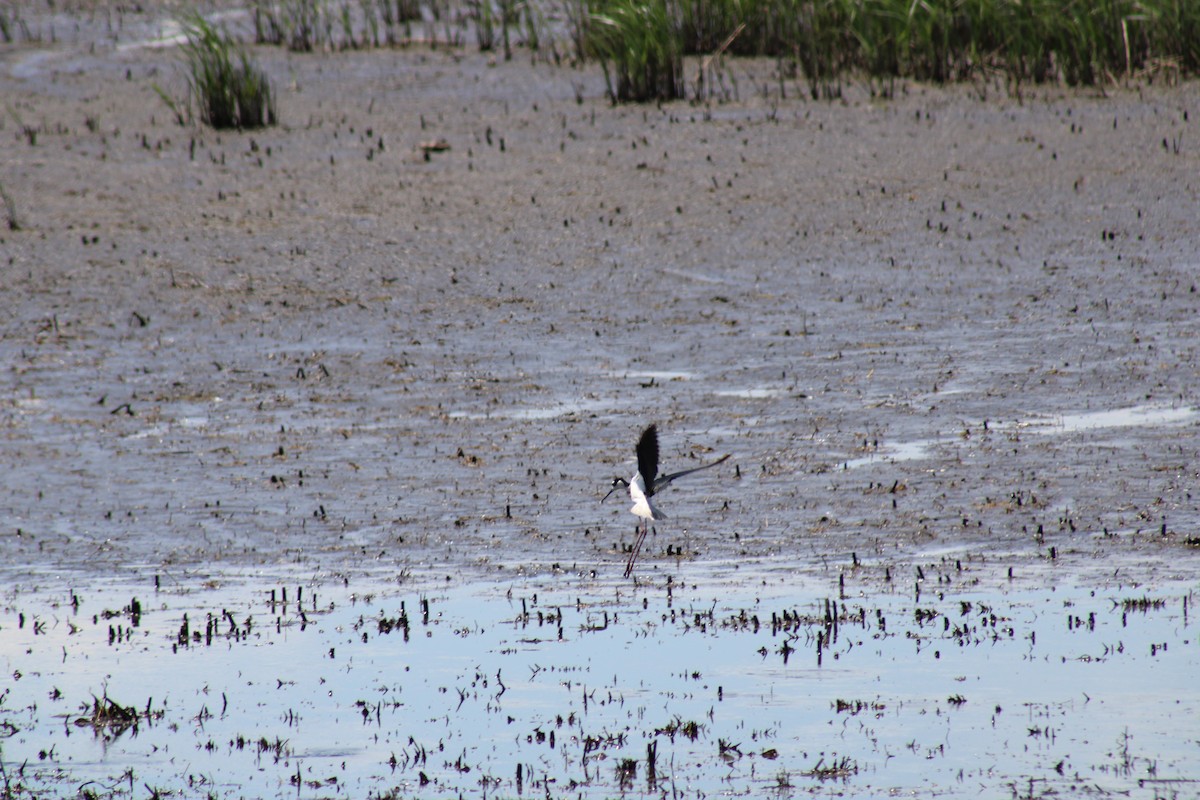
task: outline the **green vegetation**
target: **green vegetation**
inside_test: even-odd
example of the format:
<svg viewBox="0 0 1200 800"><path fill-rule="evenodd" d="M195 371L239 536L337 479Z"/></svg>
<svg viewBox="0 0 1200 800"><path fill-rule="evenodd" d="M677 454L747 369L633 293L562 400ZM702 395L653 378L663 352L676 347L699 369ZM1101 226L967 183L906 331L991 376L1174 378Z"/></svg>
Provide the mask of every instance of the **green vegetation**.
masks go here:
<svg viewBox="0 0 1200 800"><path fill-rule="evenodd" d="M440 44L458 46L466 41L472 28L480 51L491 51L502 45L506 58L511 58L513 45L511 32L518 29L523 35L523 43L532 53L539 50L542 19L532 5L524 0L442 0L254 0L254 19L257 43L282 45L294 51L335 50L404 45L414 41L414 25L422 25L425 42L433 46Z"/></svg>
<svg viewBox="0 0 1200 800"><path fill-rule="evenodd" d="M494 8L491 0L469 0L475 25L476 35L480 51L489 51L495 49L497 33L500 36L505 58L512 59L512 46L510 31L524 15L528 46L535 51L538 45L538 32L536 20L528 3L515 0L498 0L498 8Z"/></svg>
<svg viewBox="0 0 1200 800"><path fill-rule="evenodd" d="M259 1L255 6L254 17L257 43L281 44L294 51L310 52L319 46L320 42L332 38L332 19L329 15L322 0L284 0L279 3Z"/></svg>
<svg viewBox="0 0 1200 800"><path fill-rule="evenodd" d="M432 46L461 46L473 38L480 51L502 50L508 59L519 45L536 54L548 48L557 62L557 43L546 40L541 9L560 9L577 61L596 59L602 65L612 102L676 100L689 90L702 99L722 78L724 56L752 56L778 59L780 76L801 78L813 98L836 98L849 75L866 79L886 93L897 78L939 82L1003 80L1016 93L1023 84L1054 82L1085 86L1144 76L1172 79L1200 71L1200 0L541 0L257 0L253 3L256 40L303 51L406 45L418 38ZM687 57L699 57L693 85L685 88L684 65ZM200 30L199 42L208 42L211 31Z"/></svg>
<svg viewBox="0 0 1200 800"><path fill-rule="evenodd" d="M669 100L682 97L684 92L683 65L683 50L676 17L665 0L603 0L601 10L593 11L589 19L585 42L589 53L601 61L610 95L615 102Z"/></svg>
<svg viewBox="0 0 1200 800"><path fill-rule="evenodd" d="M964 81L1000 74L1013 85L1060 81L1072 85L1090 85L1125 77L1163 72L1173 76L1200 71L1200 3L1195 0L590 0L583 33L575 37L582 54L596 57L617 73L616 87L609 86L615 100L648 100L682 96L680 55L708 55L727 50L730 54L776 57L787 71L803 73L813 97L836 97L842 76L856 72L877 81L904 78L937 82Z"/></svg>
<svg viewBox="0 0 1200 800"><path fill-rule="evenodd" d="M251 59L243 47L226 32L218 30L196 13L182 20L187 41L182 47L188 71L189 99L183 104L176 103L160 87L154 87L182 125L188 121L193 102L200 120L217 129L248 129L276 124L276 115L273 94L267 77Z"/></svg>

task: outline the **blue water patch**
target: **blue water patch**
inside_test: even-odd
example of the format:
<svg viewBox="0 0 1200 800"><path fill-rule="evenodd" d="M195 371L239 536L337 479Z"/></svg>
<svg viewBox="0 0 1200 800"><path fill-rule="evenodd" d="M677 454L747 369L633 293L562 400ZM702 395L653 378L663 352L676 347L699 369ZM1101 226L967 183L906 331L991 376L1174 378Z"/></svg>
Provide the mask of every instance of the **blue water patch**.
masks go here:
<svg viewBox="0 0 1200 800"><path fill-rule="evenodd" d="M1200 709L1192 680L1200 666L1189 587L1015 590L996 580L988 588L879 582L844 600L810 579L742 576L749 583L610 582L575 576L426 590L249 584L157 591L92 589L10 596L0 620L0 645L6 678L0 708L5 772L18 786L55 791L88 785L139 794L147 788L198 796L502 795L610 797L623 792L685 796L788 794L967 796L1089 791L1152 797L1155 788L1195 779L1200 759L1192 724Z"/></svg>

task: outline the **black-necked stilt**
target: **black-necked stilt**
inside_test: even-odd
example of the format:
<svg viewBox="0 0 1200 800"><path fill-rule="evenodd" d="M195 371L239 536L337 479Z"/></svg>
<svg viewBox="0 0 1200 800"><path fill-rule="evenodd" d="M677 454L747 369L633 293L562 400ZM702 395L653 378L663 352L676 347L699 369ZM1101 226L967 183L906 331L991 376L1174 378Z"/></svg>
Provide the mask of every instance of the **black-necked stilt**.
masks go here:
<svg viewBox="0 0 1200 800"><path fill-rule="evenodd" d="M619 487L624 486L628 488L630 496L634 504L630 510L642 520L640 528L628 561L624 575L629 578L647 533L649 521L665 519L666 515L655 505L651 498L678 478L719 465L729 458L729 453L713 462L695 468L658 476L659 445L656 425L652 424L642 432L636 448L638 464L638 470L630 480L619 477L613 479L611 488L601 501L605 500Z"/></svg>

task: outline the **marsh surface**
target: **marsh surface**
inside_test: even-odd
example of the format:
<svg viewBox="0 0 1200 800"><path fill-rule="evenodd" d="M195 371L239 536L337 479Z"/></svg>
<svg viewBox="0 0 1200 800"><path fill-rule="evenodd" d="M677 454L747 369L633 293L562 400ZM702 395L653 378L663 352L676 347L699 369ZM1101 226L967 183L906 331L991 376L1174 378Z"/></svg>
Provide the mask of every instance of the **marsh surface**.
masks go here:
<svg viewBox="0 0 1200 800"><path fill-rule="evenodd" d="M256 50L280 90L281 127L237 134L178 127L151 85L182 86L174 51L152 46L162 20L126 13L120 30L81 13L56 38L0 51L0 178L21 227L1 237L0 543L3 765L11 791L205 796L842 794L1194 796L1200 779L1194 603L1200 580L1198 469L1197 85L1024 93L908 85L888 101L851 86L843 103L813 103L764 63L732 64L726 103L610 108L600 73L425 47L313 55ZM672 487L632 582L619 579L635 527L625 502L598 503L613 476L631 474L637 431L658 422L666 471L732 452L728 465Z"/></svg>

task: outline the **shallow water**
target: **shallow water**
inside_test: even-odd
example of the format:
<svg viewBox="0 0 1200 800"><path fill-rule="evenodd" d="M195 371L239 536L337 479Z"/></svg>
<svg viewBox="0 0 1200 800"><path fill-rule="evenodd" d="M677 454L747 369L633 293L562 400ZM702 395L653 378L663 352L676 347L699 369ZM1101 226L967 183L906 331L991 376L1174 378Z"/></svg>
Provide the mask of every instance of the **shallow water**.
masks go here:
<svg viewBox="0 0 1200 800"><path fill-rule="evenodd" d="M3 698L11 733L3 746L9 777L34 785L64 776L120 790L123 782L219 796L360 796L387 791L449 797L465 794L608 797L623 793L684 796L896 793L948 797L1106 793L1148 798L1192 791L1200 762L1190 724L1200 712L1192 685L1200 660L1190 588L1062 585L1040 591L1013 589L992 567L949 563L920 582L882 580L874 570L848 573L846 599L826 598L822 582L761 574L750 588L711 576L691 586L664 579L632 585L573 576L419 591L398 588L361 595L343 586L235 586L9 596L0 626L4 671L15 677ZM140 709L136 725L123 730L90 723L94 696ZM129 612L134 596L142 609L135 626ZM647 747L656 747L654 773L649 773Z"/></svg>
<svg viewBox="0 0 1200 800"><path fill-rule="evenodd" d="M1049 435L1067 435L1085 432L1104 432L1110 429L1183 425L1196 422L1198 412L1195 408L1184 406L1144 406L1063 414L1050 418L1032 418L1009 423L992 423L989 429L999 434L1015 436L1025 433ZM952 447L961 442L961 438L920 439L906 442L885 443L868 456L848 460L842 465L845 470L876 463L881 460L896 462L920 460L932 458L934 449L940 447Z"/></svg>

